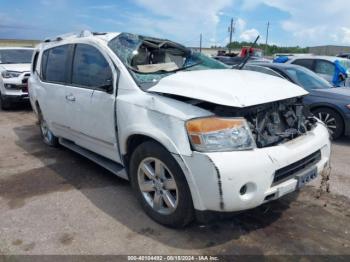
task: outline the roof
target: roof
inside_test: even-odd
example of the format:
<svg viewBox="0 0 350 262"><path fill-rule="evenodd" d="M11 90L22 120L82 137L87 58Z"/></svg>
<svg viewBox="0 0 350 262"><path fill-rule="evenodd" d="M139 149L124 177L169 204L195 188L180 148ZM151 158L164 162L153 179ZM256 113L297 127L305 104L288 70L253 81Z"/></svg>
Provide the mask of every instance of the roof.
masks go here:
<svg viewBox="0 0 350 262"><path fill-rule="evenodd" d="M66 40L82 38L96 38L101 39L105 41L109 41L120 34L119 32L95 32L91 32L87 30L84 30L79 33L68 33L60 35L51 38L47 38L43 41L46 43L52 42L56 42Z"/></svg>
<svg viewBox="0 0 350 262"><path fill-rule="evenodd" d="M20 50L34 50L34 48L28 47L20 47L16 46L12 47L11 46L7 46L5 47L0 47L0 50L15 50L13 49Z"/></svg>
<svg viewBox="0 0 350 262"><path fill-rule="evenodd" d="M336 60L348 60L347 58L343 58L335 56L327 56L317 55L313 55L309 54L311 55L303 55L292 57L290 58L288 62L295 61L293 60L300 59L321 59L326 60L332 62L334 62Z"/></svg>

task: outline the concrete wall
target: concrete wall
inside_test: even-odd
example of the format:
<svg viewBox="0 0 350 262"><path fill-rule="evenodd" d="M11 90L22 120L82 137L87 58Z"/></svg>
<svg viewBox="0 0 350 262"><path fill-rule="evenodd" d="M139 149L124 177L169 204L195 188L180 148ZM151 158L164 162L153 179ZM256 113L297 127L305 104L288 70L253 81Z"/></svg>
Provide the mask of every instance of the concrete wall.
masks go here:
<svg viewBox="0 0 350 262"><path fill-rule="evenodd" d="M316 55L327 55L334 56L341 53L350 53L350 46L340 46L329 45L325 46L319 46L311 47L309 48L309 52Z"/></svg>
<svg viewBox="0 0 350 262"><path fill-rule="evenodd" d="M41 41L37 40L29 40L11 39L0 39L0 47L8 47L6 46L15 47L34 47Z"/></svg>

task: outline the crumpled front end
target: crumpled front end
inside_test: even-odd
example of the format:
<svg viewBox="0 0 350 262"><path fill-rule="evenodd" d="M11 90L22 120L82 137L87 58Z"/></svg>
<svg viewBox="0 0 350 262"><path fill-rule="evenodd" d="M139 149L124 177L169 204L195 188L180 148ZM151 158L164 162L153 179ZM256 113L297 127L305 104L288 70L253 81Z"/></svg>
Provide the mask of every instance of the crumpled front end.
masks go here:
<svg viewBox="0 0 350 262"><path fill-rule="evenodd" d="M275 146L260 148L244 151L207 153L193 152L193 156L175 156L184 171L191 180L189 183L192 193L195 208L202 211L206 210L213 211L223 211L227 212L244 210L256 207L266 202L273 200L298 189L298 181L297 177L311 170L316 170L315 174L320 175L329 164L330 152L330 143L328 131L323 124L317 123L313 129L295 139ZM284 173L282 178L277 178L281 172Z"/></svg>

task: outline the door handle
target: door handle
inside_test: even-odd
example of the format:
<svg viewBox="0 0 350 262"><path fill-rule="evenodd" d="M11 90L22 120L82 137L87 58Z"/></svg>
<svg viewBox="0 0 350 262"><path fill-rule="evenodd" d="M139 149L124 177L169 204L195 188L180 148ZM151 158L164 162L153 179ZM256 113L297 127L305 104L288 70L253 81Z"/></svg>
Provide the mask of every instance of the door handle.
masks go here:
<svg viewBox="0 0 350 262"><path fill-rule="evenodd" d="M74 102L76 99L72 94L68 95L65 96L66 100Z"/></svg>

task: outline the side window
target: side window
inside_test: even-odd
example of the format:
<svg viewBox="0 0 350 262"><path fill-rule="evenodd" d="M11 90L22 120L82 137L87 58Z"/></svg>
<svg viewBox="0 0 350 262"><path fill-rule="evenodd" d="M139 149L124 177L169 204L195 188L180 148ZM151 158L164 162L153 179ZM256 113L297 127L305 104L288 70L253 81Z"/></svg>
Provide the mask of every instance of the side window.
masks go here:
<svg viewBox="0 0 350 262"><path fill-rule="evenodd" d="M39 53L40 52L35 52L32 65L32 70L31 68L32 73L36 73L35 72L37 68L37 64Z"/></svg>
<svg viewBox="0 0 350 262"><path fill-rule="evenodd" d="M85 87L101 87L112 83L112 72L110 67L107 61L101 53L101 52L94 47L86 44L77 44L75 49L75 53L73 62L72 75L72 84Z"/></svg>
<svg viewBox="0 0 350 262"><path fill-rule="evenodd" d="M294 64L299 65L307 68L311 70L313 69L313 64L314 60L312 59L298 59L293 62L291 63Z"/></svg>
<svg viewBox="0 0 350 262"><path fill-rule="evenodd" d="M334 64L328 61L322 60L317 60L316 62L315 71L316 73L321 74L333 76L335 69L335 68Z"/></svg>
<svg viewBox="0 0 350 262"><path fill-rule="evenodd" d="M45 58L47 60L43 76L44 80L51 82L60 83L66 83L67 81L67 70L69 51L69 45L62 45L64 46L59 46L48 50L43 53L48 52L47 57L43 57L43 63Z"/></svg>

